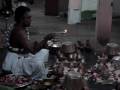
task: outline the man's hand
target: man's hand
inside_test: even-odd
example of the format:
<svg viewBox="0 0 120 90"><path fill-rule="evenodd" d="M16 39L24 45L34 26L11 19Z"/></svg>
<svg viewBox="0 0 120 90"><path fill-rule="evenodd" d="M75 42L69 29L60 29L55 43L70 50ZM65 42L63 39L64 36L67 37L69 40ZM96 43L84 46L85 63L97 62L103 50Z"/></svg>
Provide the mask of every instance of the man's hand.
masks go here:
<svg viewBox="0 0 120 90"><path fill-rule="evenodd" d="M55 33L51 33L47 35L44 37L44 40L47 41L55 38Z"/></svg>

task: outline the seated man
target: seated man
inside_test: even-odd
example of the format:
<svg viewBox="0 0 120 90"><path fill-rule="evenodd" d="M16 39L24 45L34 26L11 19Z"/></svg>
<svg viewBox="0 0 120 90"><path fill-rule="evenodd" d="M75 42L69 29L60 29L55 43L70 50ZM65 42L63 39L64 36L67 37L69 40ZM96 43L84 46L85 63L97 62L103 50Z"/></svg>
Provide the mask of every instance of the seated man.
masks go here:
<svg viewBox="0 0 120 90"><path fill-rule="evenodd" d="M30 43L29 39L29 35L27 30L25 29L30 26L31 22L31 20L30 9L27 7L21 6L17 8L16 7L15 14L14 18L16 23L15 24L11 33L9 42L10 44L9 50L6 57L4 62L3 63L3 70L7 71L11 71L13 74L18 75L23 75L30 76L34 79L44 78L44 77L46 74L46 70L44 64L44 62L48 59L49 51L47 48L47 41L55 37L54 36L53 34L48 34L39 44L38 42Z"/></svg>

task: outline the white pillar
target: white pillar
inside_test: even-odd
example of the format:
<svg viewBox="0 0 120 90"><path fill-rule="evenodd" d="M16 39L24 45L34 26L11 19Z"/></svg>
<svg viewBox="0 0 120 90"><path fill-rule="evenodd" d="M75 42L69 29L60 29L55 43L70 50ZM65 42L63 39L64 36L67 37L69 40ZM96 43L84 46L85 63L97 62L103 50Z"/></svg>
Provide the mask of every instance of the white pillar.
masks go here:
<svg viewBox="0 0 120 90"><path fill-rule="evenodd" d="M68 24L73 24L80 23L81 19L81 1L83 0L69 0L68 11Z"/></svg>

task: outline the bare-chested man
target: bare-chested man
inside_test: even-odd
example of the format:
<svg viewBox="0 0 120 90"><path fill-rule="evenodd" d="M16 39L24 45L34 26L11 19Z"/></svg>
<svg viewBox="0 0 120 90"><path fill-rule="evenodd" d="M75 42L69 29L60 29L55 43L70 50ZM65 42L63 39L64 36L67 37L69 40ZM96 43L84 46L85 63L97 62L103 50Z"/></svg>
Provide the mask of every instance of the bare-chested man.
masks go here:
<svg viewBox="0 0 120 90"><path fill-rule="evenodd" d="M46 42L54 37L54 35L53 34L49 34L40 42L34 42L32 44L29 40L28 31L25 29L30 26L31 22L31 19L30 8L22 6L20 6L15 10L15 14L14 18L16 23L15 24L10 36L10 43L9 52L8 52L4 62L3 65L3 70L10 71L14 74L17 75L26 75L30 76L34 79L44 78L44 77L46 74L46 70L44 66L44 61L46 61L48 59L49 51L47 48L47 46Z"/></svg>

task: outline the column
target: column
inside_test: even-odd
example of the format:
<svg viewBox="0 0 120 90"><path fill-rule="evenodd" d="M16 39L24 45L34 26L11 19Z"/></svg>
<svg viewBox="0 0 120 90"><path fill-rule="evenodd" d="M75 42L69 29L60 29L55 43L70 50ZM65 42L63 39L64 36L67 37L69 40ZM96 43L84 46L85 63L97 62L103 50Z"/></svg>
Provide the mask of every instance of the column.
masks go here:
<svg viewBox="0 0 120 90"><path fill-rule="evenodd" d="M80 23L81 17L81 1L83 0L69 0L68 11L68 24L73 24Z"/></svg>
<svg viewBox="0 0 120 90"><path fill-rule="evenodd" d="M111 0L99 0L98 5L97 13L96 20L96 36L97 40L99 43L100 44L103 46L107 44L105 43L108 43L110 41L111 33L112 18L112 11Z"/></svg>

